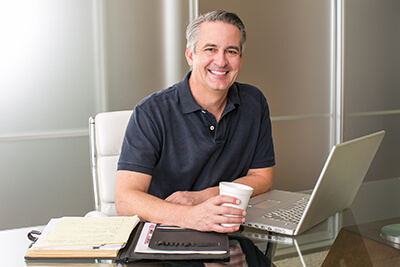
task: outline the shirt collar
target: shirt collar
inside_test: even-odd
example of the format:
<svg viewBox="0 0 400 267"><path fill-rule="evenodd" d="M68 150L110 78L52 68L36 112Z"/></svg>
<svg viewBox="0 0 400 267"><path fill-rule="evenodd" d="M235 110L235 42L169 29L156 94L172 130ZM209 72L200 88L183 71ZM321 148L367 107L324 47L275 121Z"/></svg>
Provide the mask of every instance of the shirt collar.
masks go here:
<svg viewBox="0 0 400 267"><path fill-rule="evenodd" d="M178 83L178 91L180 102L181 107L184 114L186 114L198 111L198 110L202 110L202 108L195 100L191 92L189 85L189 78L191 74L191 71L189 71L181 82ZM229 106L234 105L231 107L234 108L233 106L240 105L240 100L238 90L238 86L236 82L230 87L228 94L228 101L226 105Z"/></svg>

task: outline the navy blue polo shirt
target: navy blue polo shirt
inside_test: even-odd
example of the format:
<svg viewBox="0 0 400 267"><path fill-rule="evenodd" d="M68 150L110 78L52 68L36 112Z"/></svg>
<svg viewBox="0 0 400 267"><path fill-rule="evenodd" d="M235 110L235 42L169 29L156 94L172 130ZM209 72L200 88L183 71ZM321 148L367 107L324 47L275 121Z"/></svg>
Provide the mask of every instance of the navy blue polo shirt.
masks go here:
<svg viewBox="0 0 400 267"><path fill-rule="evenodd" d="M189 72L182 81L168 88L155 93L142 100L135 108L128 124L118 164L118 170L128 170L151 175L152 178L148 193L163 199L167 197L176 191L198 191L213 186L217 186L220 181L232 181L246 175L249 169L270 167L275 164L274 153L271 131L271 125L267 101L261 91L253 86L236 82L229 88L227 104L218 123L213 115L196 103L191 93L188 82L191 72Z"/></svg>

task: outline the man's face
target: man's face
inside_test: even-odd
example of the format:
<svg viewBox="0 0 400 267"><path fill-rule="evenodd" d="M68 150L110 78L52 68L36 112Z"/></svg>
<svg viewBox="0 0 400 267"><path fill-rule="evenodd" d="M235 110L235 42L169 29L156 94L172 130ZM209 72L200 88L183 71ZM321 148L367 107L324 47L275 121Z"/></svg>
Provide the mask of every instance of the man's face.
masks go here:
<svg viewBox="0 0 400 267"><path fill-rule="evenodd" d="M189 64L192 68L192 72L190 84L199 90L226 92L236 79L239 73L242 61L240 46L240 30L235 26L224 22L219 21L215 22L204 22L200 25L199 32L199 37L194 54L188 47L186 50L186 57Z"/></svg>

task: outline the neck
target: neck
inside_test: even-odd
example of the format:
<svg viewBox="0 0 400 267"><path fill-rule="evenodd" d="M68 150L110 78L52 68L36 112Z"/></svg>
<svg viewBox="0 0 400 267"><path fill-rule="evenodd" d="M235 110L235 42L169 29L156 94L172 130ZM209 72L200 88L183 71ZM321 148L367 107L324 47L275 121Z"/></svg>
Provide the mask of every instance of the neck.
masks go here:
<svg viewBox="0 0 400 267"><path fill-rule="evenodd" d="M205 109L212 114L213 114L217 121L218 122L226 105L227 101L227 97L228 91L212 92L205 92L200 90L196 90L196 88L191 86L190 85L190 89L193 96L195 100L201 107Z"/></svg>
<svg viewBox="0 0 400 267"><path fill-rule="evenodd" d="M206 104L199 104L205 109L212 114L213 114L216 119L216 120L218 123L220 119L227 102L227 98L226 96L223 98L219 99L214 102L208 101L208 103Z"/></svg>

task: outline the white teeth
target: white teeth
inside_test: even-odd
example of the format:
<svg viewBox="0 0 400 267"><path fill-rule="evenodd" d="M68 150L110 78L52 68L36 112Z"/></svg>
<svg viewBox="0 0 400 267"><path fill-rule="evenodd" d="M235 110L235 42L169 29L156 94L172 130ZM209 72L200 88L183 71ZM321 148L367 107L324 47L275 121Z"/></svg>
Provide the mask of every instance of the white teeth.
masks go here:
<svg viewBox="0 0 400 267"><path fill-rule="evenodd" d="M218 75L224 75L228 72L221 72L210 70L211 73Z"/></svg>

